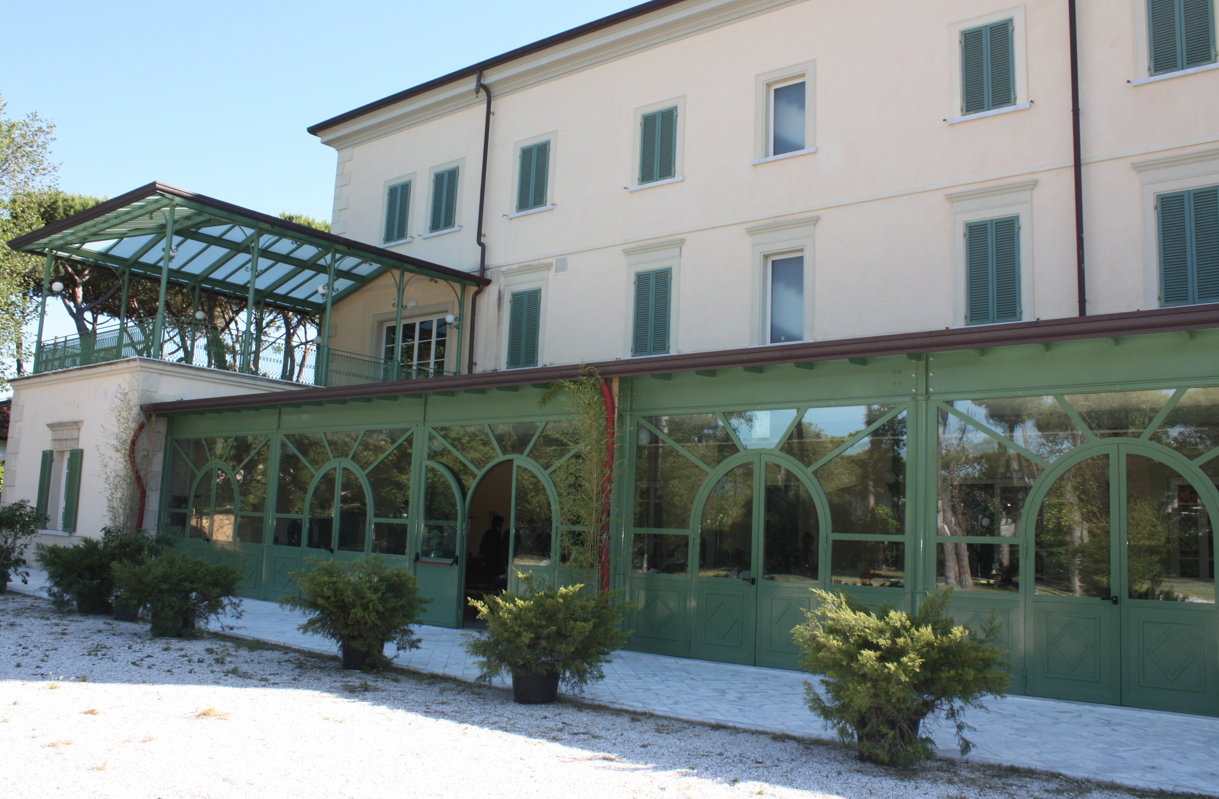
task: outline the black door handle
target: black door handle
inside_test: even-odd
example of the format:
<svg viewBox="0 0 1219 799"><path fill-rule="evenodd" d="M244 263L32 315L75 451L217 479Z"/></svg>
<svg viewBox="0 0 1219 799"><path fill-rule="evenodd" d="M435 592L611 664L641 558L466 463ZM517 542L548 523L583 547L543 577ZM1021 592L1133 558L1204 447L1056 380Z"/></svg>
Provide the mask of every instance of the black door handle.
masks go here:
<svg viewBox="0 0 1219 799"><path fill-rule="evenodd" d="M742 580L747 582L751 584L752 585L756 585L756 578L751 577L749 578L741 578Z"/></svg>
<svg viewBox="0 0 1219 799"><path fill-rule="evenodd" d="M1111 601L1115 605L1117 605L1119 601L1119 597L1116 595L1109 596L1104 596L1099 598L1103 601Z"/></svg>

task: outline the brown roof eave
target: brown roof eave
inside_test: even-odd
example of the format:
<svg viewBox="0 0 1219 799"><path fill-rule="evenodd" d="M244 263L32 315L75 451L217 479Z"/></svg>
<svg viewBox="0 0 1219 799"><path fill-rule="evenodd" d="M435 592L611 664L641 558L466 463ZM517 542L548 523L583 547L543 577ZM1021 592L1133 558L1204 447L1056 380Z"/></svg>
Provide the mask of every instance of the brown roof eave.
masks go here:
<svg viewBox="0 0 1219 799"><path fill-rule="evenodd" d="M1219 327L1219 303L1144 311L927 331L911 333L609 361L590 364L603 377L622 377L848 359L864 358L1194 330ZM143 406L147 413L183 413L370 398L524 385L573 379L581 372L578 364L490 372L354 386L315 388L280 392L155 403Z"/></svg>

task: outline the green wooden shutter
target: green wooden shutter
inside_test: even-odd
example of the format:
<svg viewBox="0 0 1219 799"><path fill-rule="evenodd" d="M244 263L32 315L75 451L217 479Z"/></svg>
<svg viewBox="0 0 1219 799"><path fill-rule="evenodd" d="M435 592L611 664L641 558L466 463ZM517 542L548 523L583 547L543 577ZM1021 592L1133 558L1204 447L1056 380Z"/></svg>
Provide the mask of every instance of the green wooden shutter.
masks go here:
<svg viewBox="0 0 1219 799"><path fill-rule="evenodd" d="M443 229L443 212L445 201L445 196L446 180L445 173L435 173L433 180L433 190L431 214L429 229L432 232Z"/></svg>
<svg viewBox="0 0 1219 799"><path fill-rule="evenodd" d="M66 480L65 478L63 514L61 529L64 532L72 533L76 532L77 523L83 453L83 449L73 449L68 452Z"/></svg>
<svg viewBox="0 0 1219 799"><path fill-rule="evenodd" d="M635 300L632 355L639 356L649 354L651 346L653 281L653 272L640 272L635 275Z"/></svg>
<svg viewBox="0 0 1219 799"><path fill-rule="evenodd" d="M1158 196L1161 281L1161 306L1168 306L1190 303L1189 270L1189 229L1187 213L1187 192L1176 192Z"/></svg>
<svg viewBox="0 0 1219 799"><path fill-rule="evenodd" d="M632 336L632 354L638 356L664 354L669 351L671 290L671 268L637 273L635 277L635 306Z"/></svg>
<svg viewBox="0 0 1219 799"><path fill-rule="evenodd" d="M1018 321L1021 316L1019 289L1019 221L1016 216L992 221L993 232L994 306L994 322Z"/></svg>
<svg viewBox="0 0 1219 799"><path fill-rule="evenodd" d="M387 197L386 218L384 242L398 241L407 238L407 218L409 209L410 187L410 182L389 187Z"/></svg>
<svg viewBox="0 0 1219 799"><path fill-rule="evenodd" d="M986 59L985 55L986 43L986 35L984 26L961 32L961 60L962 106L961 110L963 115L980 112L986 110Z"/></svg>
<svg viewBox="0 0 1219 799"><path fill-rule="evenodd" d="M671 289L671 269L664 269L654 272L653 289L653 315L651 345L651 355L664 354L669 353Z"/></svg>
<svg viewBox="0 0 1219 799"><path fill-rule="evenodd" d="M518 189L517 212L546 206L549 151L549 142L542 142L521 149L520 175Z"/></svg>
<svg viewBox="0 0 1219 799"><path fill-rule="evenodd" d="M1197 302L1219 302L1219 186L1192 191L1192 244Z"/></svg>
<svg viewBox="0 0 1219 799"><path fill-rule="evenodd" d="M1154 75L1180 70L1177 12L1177 0L1148 0L1149 51L1150 72Z"/></svg>
<svg viewBox="0 0 1219 799"><path fill-rule="evenodd" d="M534 174L536 155L536 150L533 146L520 149L520 171L517 204L517 211L523 211L532 207L533 187L532 183Z"/></svg>
<svg viewBox="0 0 1219 799"><path fill-rule="evenodd" d="M39 527L45 529L46 526L53 466L54 453L51 449L41 452L41 466L36 501L36 512L39 518Z"/></svg>
<svg viewBox="0 0 1219 799"><path fill-rule="evenodd" d="M641 122L641 153L640 176L639 182L643 184L657 180L657 146L659 122L659 112L643 115Z"/></svg>
<svg viewBox="0 0 1219 799"><path fill-rule="evenodd" d="M657 169L657 179L667 179L675 176L676 120L677 111L675 107L659 111Z"/></svg>
<svg viewBox="0 0 1219 799"><path fill-rule="evenodd" d="M537 366L540 319L540 308L541 288L511 293L510 300L507 362L507 368L520 368Z"/></svg>
<svg viewBox="0 0 1219 799"><path fill-rule="evenodd" d="M1011 19L990 25L987 32L988 58L988 110L1011 105L1015 103L1015 97L1013 25Z"/></svg>
<svg viewBox="0 0 1219 799"><path fill-rule="evenodd" d="M1210 63L1216 61L1215 44L1214 11L1214 0L1181 0L1182 11L1183 69Z"/></svg>
<svg viewBox="0 0 1219 799"><path fill-rule="evenodd" d="M966 252L967 324L982 324L1017 321L1021 318L1020 289L1019 220L1017 216L976 222L966 224Z"/></svg>
<svg viewBox="0 0 1219 799"><path fill-rule="evenodd" d="M966 324L987 324L994 322L993 309L990 301L991 291L990 268L990 240L991 228L989 222L984 221L966 224L967 311Z"/></svg>
<svg viewBox="0 0 1219 799"><path fill-rule="evenodd" d="M430 228L431 232L446 230L455 226L456 198L457 194L458 168L453 168L435 174L433 180L433 191Z"/></svg>
<svg viewBox="0 0 1219 799"><path fill-rule="evenodd" d="M446 190L443 222L445 230L455 226L457 190L458 176L458 169L455 168L448 171L446 175Z"/></svg>

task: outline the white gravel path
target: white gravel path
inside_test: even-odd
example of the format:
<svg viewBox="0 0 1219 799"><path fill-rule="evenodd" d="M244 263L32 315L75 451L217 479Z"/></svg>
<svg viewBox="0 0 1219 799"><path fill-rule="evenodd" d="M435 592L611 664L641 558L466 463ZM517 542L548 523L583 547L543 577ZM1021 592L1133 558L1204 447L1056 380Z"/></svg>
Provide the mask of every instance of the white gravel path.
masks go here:
<svg viewBox="0 0 1219 799"><path fill-rule="evenodd" d="M46 601L9 593L0 596L0 797L19 799L46 797L439 797L737 797L760 795L783 797L1088 797L1096 799L1153 795L1043 775L943 761L907 773L864 765L836 746L716 728L566 703L531 707L515 705L506 691L410 674L367 675L342 671L334 659L211 637L197 640L151 639L146 625L55 613Z"/></svg>

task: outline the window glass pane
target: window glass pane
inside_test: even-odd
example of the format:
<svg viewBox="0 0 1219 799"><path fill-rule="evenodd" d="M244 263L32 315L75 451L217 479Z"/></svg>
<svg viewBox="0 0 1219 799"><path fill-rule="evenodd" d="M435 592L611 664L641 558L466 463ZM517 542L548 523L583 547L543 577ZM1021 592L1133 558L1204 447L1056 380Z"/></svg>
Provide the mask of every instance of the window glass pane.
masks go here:
<svg viewBox="0 0 1219 799"><path fill-rule="evenodd" d="M299 453L305 459L316 469L320 468L326 464L331 458L323 436L317 433L309 433L307 434L292 434L283 436Z"/></svg>
<svg viewBox="0 0 1219 799"><path fill-rule="evenodd" d="M434 467L429 467L427 471L425 501L425 518L429 521L447 521L456 524L460 517L459 504L459 498L455 493L451 484L442 472Z"/></svg>
<svg viewBox="0 0 1219 799"><path fill-rule="evenodd" d="M273 543L279 546L300 547L301 541L302 521L298 518L278 518L275 523Z"/></svg>
<svg viewBox="0 0 1219 799"><path fill-rule="evenodd" d="M639 573L668 574L688 574L689 538L685 535L647 534L635 534L634 541L632 571Z"/></svg>
<svg viewBox="0 0 1219 799"><path fill-rule="evenodd" d="M232 443L232 439L227 437L213 437L204 439L209 460L224 460L225 457Z"/></svg>
<svg viewBox="0 0 1219 799"><path fill-rule="evenodd" d="M331 451L334 458L350 458L353 449L360 434L359 431L341 431L337 432L329 432L325 434L328 443Z"/></svg>
<svg viewBox="0 0 1219 799"><path fill-rule="evenodd" d="M809 408L781 449L787 454L810 466L859 433L872 423L895 407L890 405Z"/></svg>
<svg viewBox="0 0 1219 799"><path fill-rule="evenodd" d="M516 472L515 510L514 514L515 534L514 565L550 565L551 559L553 514L549 497L540 479L529 469L517 466Z"/></svg>
<svg viewBox="0 0 1219 799"><path fill-rule="evenodd" d="M899 535L904 534L906 421L904 412L876 428L873 432L817 470L816 476L825 490L830 507L832 532L839 533Z"/></svg>
<svg viewBox="0 0 1219 799"><path fill-rule="evenodd" d="M445 466L456 479L463 494L468 494L476 478L476 473L472 470L434 435L429 438L428 458Z"/></svg>
<svg viewBox="0 0 1219 799"><path fill-rule="evenodd" d="M710 466L714 467L739 451L726 427L715 413L704 413L678 416L663 416L645 417L647 421L689 452Z"/></svg>
<svg viewBox="0 0 1219 799"><path fill-rule="evenodd" d="M1128 597L1134 599L1215 604L1213 536L1209 513L1194 486L1171 467L1142 455L1128 455L1126 478L1127 485Z"/></svg>
<svg viewBox="0 0 1219 799"><path fill-rule="evenodd" d="M412 440L407 438L366 474L371 488L375 515L379 518L407 518L409 511L412 463Z"/></svg>
<svg viewBox="0 0 1219 799"><path fill-rule="evenodd" d="M434 341L435 327L434 320L428 320L419 322L419 341L415 365L420 368L430 368L432 356L432 350Z"/></svg>
<svg viewBox="0 0 1219 799"><path fill-rule="evenodd" d="M422 556L426 558L444 558L451 559L456 557L456 546L457 528L455 523L427 523L423 535Z"/></svg>
<svg viewBox="0 0 1219 799"><path fill-rule="evenodd" d="M811 494L792 471L773 463L766 463L763 569L764 579L789 582L809 582L818 580L819 533L818 516Z"/></svg>
<svg viewBox="0 0 1219 799"><path fill-rule="evenodd" d="M798 412L794 409L784 409L782 410L733 412L726 413L725 416L745 449L774 449Z"/></svg>
<svg viewBox="0 0 1219 799"><path fill-rule="evenodd" d="M1035 534L1035 592L1040 595L1106 597L1111 595L1110 554L1110 509L1109 456L1100 455L1075 465L1051 487L1039 510Z"/></svg>
<svg viewBox="0 0 1219 799"><path fill-rule="evenodd" d="M537 441L528 451L527 455L545 468L550 468L577 445L581 439L581 433L575 423L569 420L555 420L547 423Z"/></svg>
<svg viewBox="0 0 1219 799"><path fill-rule="evenodd" d="M805 149L806 134L805 129L806 116L805 111L806 102L805 81L775 88L772 93L773 111L773 131L772 156L799 150Z"/></svg>
<svg viewBox="0 0 1219 799"><path fill-rule="evenodd" d="M1152 440L1170 447L1191 459L1200 457L1219 445L1219 388L1192 388L1187 390L1156 431L1151 435Z"/></svg>
<svg viewBox="0 0 1219 799"><path fill-rule="evenodd" d="M1139 437L1155 416L1173 395L1173 390L1154 390L1152 391L1119 392L1079 395L1068 395L1064 398L1078 413L1090 430L1100 437Z"/></svg>
<svg viewBox="0 0 1219 799"><path fill-rule="evenodd" d="M241 509L239 520L238 540L242 543L262 544L263 518L266 507L267 475L267 462L270 450L269 442L265 439L258 439L264 442L236 474L238 483Z"/></svg>
<svg viewBox="0 0 1219 799"><path fill-rule="evenodd" d="M169 471L168 498L168 510L167 519L171 535L179 536L185 534L190 498L190 486L196 475L186 455L179 448L173 448L171 452ZM190 443L185 441L179 441L178 444L184 446Z"/></svg>
<svg viewBox="0 0 1219 799"><path fill-rule="evenodd" d="M937 526L940 535L963 536L992 536L1015 537L1019 535L1019 522L1025 501L1033 484L1043 470L1036 464L950 413L941 409L939 416L939 444L940 454L938 515Z"/></svg>
<svg viewBox="0 0 1219 799"><path fill-rule="evenodd" d="M754 487L754 464L746 463L731 470L718 481L711 491L703 507L700 527L699 576L748 579L754 576L752 558Z"/></svg>
<svg viewBox="0 0 1219 799"><path fill-rule="evenodd" d="M634 523L636 527L652 528L688 529L695 497L708 475L707 471L671 446L666 444L646 427L639 427L635 467L635 510Z"/></svg>
<svg viewBox="0 0 1219 799"><path fill-rule="evenodd" d="M836 540L831 543L831 582L835 584L878 587L904 587L904 546L902 542L844 540Z"/></svg>
<svg viewBox="0 0 1219 799"><path fill-rule="evenodd" d="M433 374L443 374L447 352L447 344L449 328L448 322L442 317L434 320L435 328L435 333L431 356L432 360L429 366Z"/></svg>
<svg viewBox="0 0 1219 799"><path fill-rule="evenodd" d="M264 436L238 436L233 439L233 444L228 453L225 462L232 467L236 472L254 452L256 448L260 446L268 439Z"/></svg>
<svg viewBox="0 0 1219 799"><path fill-rule="evenodd" d="M198 481L192 501L189 537L206 540L210 540L212 501L212 492L216 471L210 470Z"/></svg>
<svg viewBox="0 0 1219 799"><path fill-rule="evenodd" d="M282 448L279 461L276 508L278 514L302 514L305 510L304 506L308 489L314 477L314 473L290 448L286 446Z"/></svg>
<svg viewBox="0 0 1219 799"><path fill-rule="evenodd" d="M1041 396L958 401L946 403L1018 445L1049 461L1077 446L1088 440L1053 397Z"/></svg>
<svg viewBox="0 0 1219 799"><path fill-rule="evenodd" d="M212 522L212 540L218 542L230 542L234 540L235 532L234 528L236 499L233 481L225 471L218 469L214 472L216 484L215 505Z"/></svg>
<svg viewBox="0 0 1219 799"><path fill-rule="evenodd" d="M365 432L352 458L361 468L366 470L392 446L410 431L400 429L390 430L369 430Z"/></svg>
<svg viewBox="0 0 1219 799"><path fill-rule="evenodd" d="M186 453L188 458L196 470L201 469L210 459L210 455L203 439L196 438L178 442Z"/></svg>
<svg viewBox="0 0 1219 799"><path fill-rule="evenodd" d="M797 341L803 340L804 294L804 256L771 259L770 312L770 343L777 343Z"/></svg>
<svg viewBox="0 0 1219 799"><path fill-rule="evenodd" d="M941 539L936 547L937 555L936 583L938 587L950 586L959 591L1002 591L1017 592L1019 588L1019 569L1018 546L1014 544L981 544L953 542Z"/></svg>
<svg viewBox="0 0 1219 799"><path fill-rule="evenodd" d="M481 425L470 425L466 426L437 428L435 432L442 436L450 445L464 456L479 469L483 468L499 455L485 426Z"/></svg>
<svg viewBox="0 0 1219 799"><path fill-rule="evenodd" d="M409 527L406 523L375 522L374 527L374 538L372 550L376 554L402 556L406 554L406 544Z"/></svg>
<svg viewBox="0 0 1219 799"><path fill-rule="evenodd" d="M308 523L307 547L332 551L333 518L334 514L337 468L326 472L316 485L311 502Z"/></svg>
<svg viewBox="0 0 1219 799"><path fill-rule="evenodd" d="M338 549L345 551L364 552L367 522L367 500L364 488L356 473L349 468L342 468L338 542Z"/></svg>
<svg viewBox="0 0 1219 799"><path fill-rule="evenodd" d="M524 454L538 429L541 423L494 424L490 426L496 440L504 454Z"/></svg>

